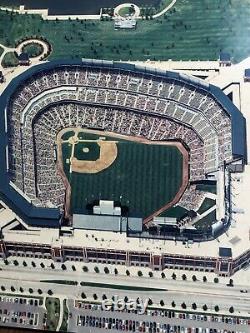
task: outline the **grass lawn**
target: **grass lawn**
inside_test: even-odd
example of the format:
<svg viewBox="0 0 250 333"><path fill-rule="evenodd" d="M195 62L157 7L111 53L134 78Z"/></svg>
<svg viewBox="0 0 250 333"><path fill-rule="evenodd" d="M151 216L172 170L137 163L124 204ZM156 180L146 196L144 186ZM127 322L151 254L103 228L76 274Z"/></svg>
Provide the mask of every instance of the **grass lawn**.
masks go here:
<svg viewBox="0 0 250 333"><path fill-rule="evenodd" d="M215 194L217 193L217 188L216 184L200 184L196 185L196 190L197 190L205 192L209 192Z"/></svg>
<svg viewBox="0 0 250 333"><path fill-rule="evenodd" d="M49 59L68 58L98 58L118 60L144 60L148 59L164 60L168 59L181 60L197 59L204 60L217 60L220 50L229 52L237 62L250 54L250 19L250 0L205 0L201 1L185 0L178 0L174 8L163 17L155 20L146 20L138 21L138 28L134 31L114 31L113 22L103 21L43 21L39 16L11 14L4 11L0 12L0 43L13 46L20 38L35 35L46 37L52 45L53 51Z"/></svg>
<svg viewBox="0 0 250 333"><path fill-rule="evenodd" d="M47 326L48 330L55 331L57 327L59 319L60 309L60 302L58 298L47 297L45 301L45 306L47 310Z"/></svg>
<svg viewBox="0 0 250 333"><path fill-rule="evenodd" d="M121 140L116 138L112 139L117 141L118 154L116 159L110 167L96 174L78 173L75 172L69 173L69 163L67 163L70 156L72 147L65 142L62 146L62 156L64 164L64 169L72 188L71 197L71 213L84 213L86 210L86 204L92 203L100 198L104 200L122 201L122 205L129 206L131 215L146 217L173 199L178 191L182 183L182 169L183 157L179 150L174 146L166 146L154 144L150 145L125 140ZM99 154L95 145L92 150L91 145L88 145L89 151L86 155L89 155L91 160L95 160ZM75 156L79 157L85 154L82 151L84 145L78 143L75 147ZM100 135L85 134L85 139L98 139Z"/></svg>
<svg viewBox="0 0 250 333"><path fill-rule="evenodd" d="M132 286L121 285L107 284L91 282L80 282L81 286L85 286L92 287L110 289L125 290L142 291L165 291L165 289L155 288L140 287Z"/></svg>
<svg viewBox="0 0 250 333"><path fill-rule="evenodd" d="M0 57L3 52L3 49L0 45Z"/></svg>
<svg viewBox="0 0 250 333"><path fill-rule="evenodd" d="M128 7L122 7L119 11L118 13L119 15L124 17L128 15L134 14L135 12L134 8L130 6L126 6Z"/></svg>
<svg viewBox="0 0 250 333"><path fill-rule="evenodd" d="M29 57L33 58L31 57L36 57L40 55L41 53L42 55L43 50L42 46L39 44L35 43L31 43L26 45L25 45L22 50L22 51L27 53L29 56Z"/></svg>
<svg viewBox="0 0 250 333"><path fill-rule="evenodd" d="M5 68L10 67L14 67L18 65L18 60L15 55L14 52L9 52L5 54L2 61L2 66Z"/></svg>
<svg viewBox="0 0 250 333"><path fill-rule="evenodd" d="M214 210L206 216L204 217L196 223L195 224L194 226L199 230L204 232L204 231L206 232L216 220L216 210Z"/></svg>
<svg viewBox="0 0 250 333"><path fill-rule="evenodd" d="M212 207L216 204L216 201L212 199L208 198L205 198L198 210L197 212L200 214L202 214Z"/></svg>
<svg viewBox="0 0 250 333"><path fill-rule="evenodd" d="M40 280L40 282L51 283L59 284L72 285L77 285L78 283L77 281L63 280Z"/></svg>
<svg viewBox="0 0 250 333"><path fill-rule="evenodd" d="M174 207L173 207L167 210L160 215L160 216L167 217L173 217L180 218L188 212L189 211L184 208L180 206L176 206Z"/></svg>
<svg viewBox="0 0 250 333"><path fill-rule="evenodd" d="M68 316L69 314L66 302L66 299L64 299L63 302L63 318L62 323L60 328L60 332L67 332L68 320Z"/></svg>

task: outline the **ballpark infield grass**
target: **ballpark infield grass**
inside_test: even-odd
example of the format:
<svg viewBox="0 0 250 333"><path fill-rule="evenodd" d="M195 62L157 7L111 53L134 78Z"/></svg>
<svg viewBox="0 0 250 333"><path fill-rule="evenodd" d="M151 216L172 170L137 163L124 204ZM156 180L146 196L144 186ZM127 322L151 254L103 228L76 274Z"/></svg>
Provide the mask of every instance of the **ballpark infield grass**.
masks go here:
<svg viewBox="0 0 250 333"><path fill-rule="evenodd" d="M69 172L70 168L68 161L71 155L72 146L67 143L62 143L62 154L64 170L67 177L71 185L71 213L86 213L86 205L98 199L120 201L124 206L128 206L131 214L146 217L173 199L180 188L183 178L183 157L181 152L174 146L168 146L153 144L147 144L109 137L106 139L117 141L118 153L117 158L110 167L96 174L92 174ZM85 159L83 149L76 149L76 143L74 155L77 159ZM101 135L85 134L85 139L98 139ZM90 145L90 149L89 154L92 154ZM92 155L95 155L95 150Z"/></svg>
<svg viewBox="0 0 250 333"><path fill-rule="evenodd" d="M13 46L22 38L32 36L42 36L48 39L52 46L52 53L49 59L68 58L89 58L115 60L166 60L170 59L177 60L217 60L221 51L229 52L236 62L250 55L250 36L249 32L250 26L250 0L178 0L175 5L166 15L154 20L139 20L136 31L120 31L114 30L114 23L109 21L72 20L56 21L42 20L40 16L32 15L21 15L0 11L0 42L7 46Z"/></svg>

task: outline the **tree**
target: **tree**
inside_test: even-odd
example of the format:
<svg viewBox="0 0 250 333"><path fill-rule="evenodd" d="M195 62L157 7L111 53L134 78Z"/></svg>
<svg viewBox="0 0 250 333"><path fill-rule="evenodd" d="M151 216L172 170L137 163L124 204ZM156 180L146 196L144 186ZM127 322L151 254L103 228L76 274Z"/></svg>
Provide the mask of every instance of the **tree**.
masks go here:
<svg viewBox="0 0 250 333"><path fill-rule="evenodd" d="M214 283L218 283L219 281L219 280L216 276L214 279Z"/></svg>
<svg viewBox="0 0 250 333"><path fill-rule="evenodd" d="M208 308L206 304L203 305L203 310L206 311L207 311Z"/></svg>
<svg viewBox="0 0 250 333"><path fill-rule="evenodd" d="M15 266L18 266L19 264L17 260L14 260L13 263Z"/></svg>
<svg viewBox="0 0 250 333"><path fill-rule="evenodd" d="M230 314L231 313L234 313L234 307L232 305L229 309Z"/></svg>
<svg viewBox="0 0 250 333"><path fill-rule="evenodd" d="M187 280L187 276L184 274L183 273L182 278L184 281Z"/></svg>
<svg viewBox="0 0 250 333"><path fill-rule="evenodd" d="M52 262L50 266L52 269L55 269L55 266Z"/></svg>
<svg viewBox="0 0 250 333"><path fill-rule="evenodd" d="M43 262L40 263L41 268L45 268L45 266Z"/></svg>
<svg viewBox="0 0 250 333"><path fill-rule="evenodd" d="M176 306L176 304L173 300L171 304L174 309Z"/></svg>
<svg viewBox="0 0 250 333"><path fill-rule="evenodd" d="M153 276L153 272L150 271L149 273L149 277L152 278Z"/></svg>
<svg viewBox="0 0 250 333"><path fill-rule="evenodd" d="M98 273L100 272L98 267L96 266L95 265L94 270L97 274Z"/></svg>
<svg viewBox="0 0 250 333"><path fill-rule="evenodd" d="M126 295L124 298L124 302L127 303L128 301L128 297Z"/></svg>
<svg viewBox="0 0 250 333"><path fill-rule="evenodd" d="M161 300L160 303L161 306L165 306L163 305L165 304L163 300Z"/></svg>
<svg viewBox="0 0 250 333"><path fill-rule="evenodd" d="M61 266L62 270L66 270L67 268L65 264L62 264Z"/></svg>
<svg viewBox="0 0 250 333"><path fill-rule="evenodd" d="M33 293L33 289L31 288L29 288L29 293L33 294L31 293Z"/></svg>
<svg viewBox="0 0 250 333"><path fill-rule="evenodd" d="M233 280L234 279L230 279L229 281L229 285L232 286L234 285Z"/></svg>
<svg viewBox="0 0 250 333"><path fill-rule="evenodd" d="M107 299L107 298L106 294L103 294L102 297L103 300Z"/></svg>
<svg viewBox="0 0 250 333"><path fill-rule="evenodd" d="M43 293L41 289L38 289L37 291L40 296L42 293Z"/></svg>
<svg viewBox="0 0 250 333"><path fill-rule="evenodd" d="M162 272L161 275L162 278L164 279L166 276L164 272Z"/></svg>
<svg viewBox="0 0 250 333"><path fill-rule="evenodd" d="M126 275L129 276L130 276L130 271L128 270L126 270Z"/></svg>
<svg viewBox="0 0 250 333"><path fill-rule="evenodd" d="M72 266L72 270L75 271L76 271L76 268L73 264Z"/></svg>
<svg viewBox="0 0 250 333"><path fill-rule="evenodd" d="M83 291L81 294L81 298L84 299L86 299L86 295Z"/></svg>
<svg viewBox="0 0 250 333"><path fill-rule="evenodd" d="M6 290L5 286L1 286L1 290L4 291Z"/></svg>
<svg viewBox="0 0 250 333"><path fill-rule="evenodd" d="M93 299L95 300L99 299L98 298L97 294L93 294Z"/></svg>
<svg viewBox="0 0 250 333"><path fill-rule="evenodd" d="M176 280L176 276L177 277L175 273L172 274L172 279L175 280Z"/></svg>
<svg viewBox="0 0 250 333"><path fill-rule="evenodd" d="M31 264L35 269L36 265L34 261L32 261Z"/></svg>
<svg viewBox="0 0 250 333"><path fill-rule="evenodd" d="M196 303L193 303L192 305L192 309L195 310L197 309L197 307Z"/></svg>
<svg viewBox="0 0 250 333"><path fill-rule="evenodd" d="M50 296L53 295L53 291L50 289L49 288L48 293Z"/></svg>
<svg viewBox="0 0 250 333"><path fill-rule="evenodd" d="M207 282L207 277L205 276L203 276L203 282Z"/></svg>
<svg viewBox="0 0 250 333"><path fill-rule="evenodd" d="M137 272L139 273L137 273L139 277L142 277L143 275L144 274L140 271Z"/></svg>
<svg viewBox="0 0 250 333"><path fill-rule="evenodd" d="M84 272L88 272L88 267L87 266L83 266L83 268L82 268Z"/></svg>
<svg viewBox="0 0 250 333"><path fill-rule="evenodd" d="M26 261L23 261L23 266L26 267L27 267L27 265Z"/></svg>
<svg viewBox="0 0 250 333"><path fill-rule="evenodd" d="M193 274L192 279L194 282L198 280L197 279L196 275L194 275Z"/></svg>
<svg viewBox="0 0 250 333"><path fill-rule="evenodd" d="M148 305L152 305L153 303L152 299L149 298L148 303Z"/></svg>
<svg viewBox="0 0 250 333"><path fill-rule="evenodd" d="M19 290L22 294L24 291L25 290L21 287L20 286Z"/></svg>
<svg viewBox="0 0 250 333"><path fill-rule="evenodd" d="M10 290L13 292L15 292L15 290L14 286L11 286Z"/></svg>
<svg viewBox="0 0 250 333"><path fill-rule="evenodd" d="M219 306L217 304L214 308L215 311L218 312L219 312Z"/></svg>
<svg viewBox="0 0 250 333"><path fill-rule="evenodd" d="M186 309L187 306L186 305L184 301L181 305L182 308L185 309Z"/></svg>
<svg viewBox="0 0 250 333"><path fill-rule="evenodd" d="M6 259L4 259L4 263L5 265L9 265L9 261Z"/></svg>
<svg viewBox="0 0 250 333"><path fill-rule="evenodd" d="M108 267L105 267L104 269L104 273L107 274L109 274L109 270Z"/></svg>
<svg viewBox="0 0 250 333"><path fill-rule="evenodd" d="M114 274L117 275L118 273L118 271L116 267L114 270Z"/></svg>

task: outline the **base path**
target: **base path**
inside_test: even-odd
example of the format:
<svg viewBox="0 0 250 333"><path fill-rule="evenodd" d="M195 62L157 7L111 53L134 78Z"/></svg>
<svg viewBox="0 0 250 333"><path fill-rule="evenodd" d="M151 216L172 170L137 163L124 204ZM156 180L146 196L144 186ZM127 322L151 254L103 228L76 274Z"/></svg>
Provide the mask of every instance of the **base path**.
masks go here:
<svg viewBox="0 0 250 333"><path fill-rule="evenodd" d="M112 164L115 160L117 156L117 146L116 142L100 140L94 141L93 139L93 142L95 142L99 145L100 149L100 155L98 159L94 161L79 160L75 157L74 156L71 160L71 168L72 172L83 173L87 173L94 174L104 170L105 169L112 165ZM79 142L84 142L84 140L79 140Z"/></svg>

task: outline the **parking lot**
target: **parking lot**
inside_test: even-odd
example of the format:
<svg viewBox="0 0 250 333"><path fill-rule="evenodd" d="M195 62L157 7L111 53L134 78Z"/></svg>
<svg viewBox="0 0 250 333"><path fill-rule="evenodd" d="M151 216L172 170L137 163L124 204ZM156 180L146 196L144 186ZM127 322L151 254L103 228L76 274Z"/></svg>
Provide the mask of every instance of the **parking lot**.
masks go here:
<svg viewBox="0 0 250 333"><path fill-rule="evenodd" d="M141 315L127 311L103 311L99 305L79 303L69 300L69 311L73 314L69 319L69 324L68 328L70 332L100 332L104 329L114 332L123 331L135 332L162 333L248 333L250 330L250 321L243 319L232 317L211 316L182 313L173 311L153 310L147 310L145 314Z"/></svg>
<svg viewBox="0 0 250 333"><path fill-rule="evenodd" d="M19 297L12 296L0 295L0 326L27 328L44 329L44 319L46 310L43 306L43 300L40 298L33 297L35 298L27 297L23 296L23 297L17 296Z"/></svg>

